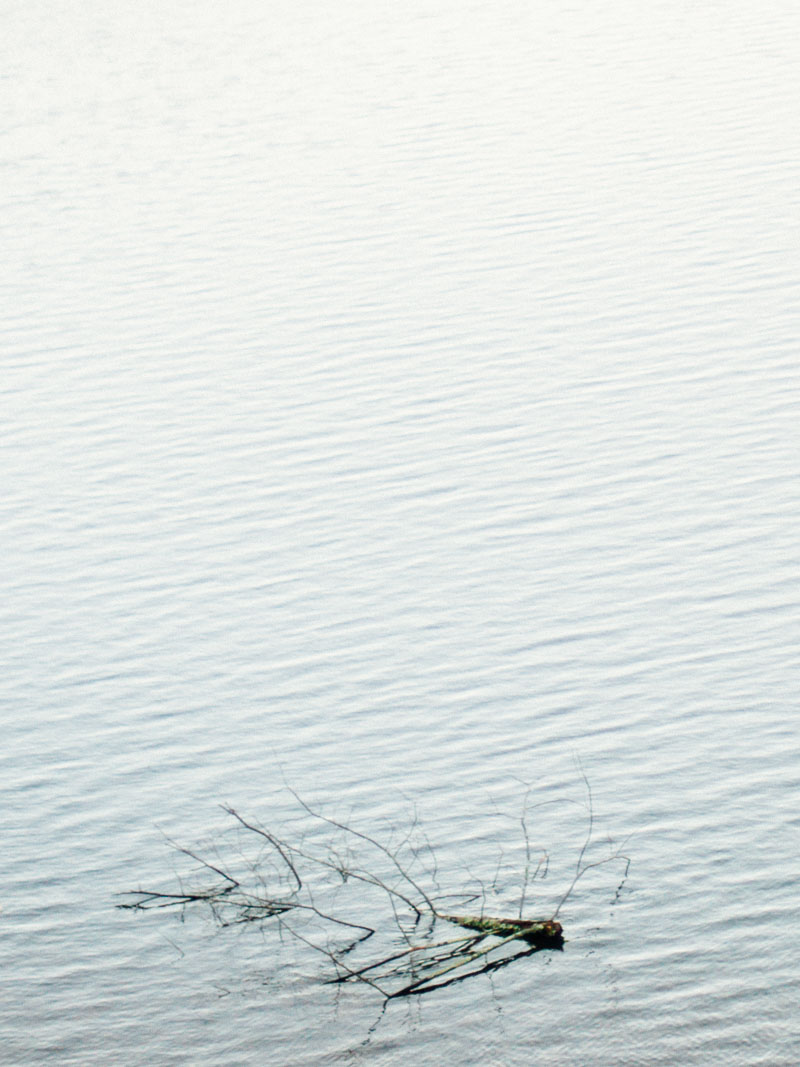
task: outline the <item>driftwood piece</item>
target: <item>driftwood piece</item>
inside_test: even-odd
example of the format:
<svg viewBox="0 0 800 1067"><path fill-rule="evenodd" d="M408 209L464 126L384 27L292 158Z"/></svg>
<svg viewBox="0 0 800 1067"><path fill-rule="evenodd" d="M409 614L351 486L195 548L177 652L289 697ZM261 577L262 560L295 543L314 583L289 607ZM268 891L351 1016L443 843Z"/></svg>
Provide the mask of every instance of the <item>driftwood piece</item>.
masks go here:
<svg viewBox="0 0 800 1067"><path fill-rule="evenodd" d="M312 828L288 839L226 807L239 831L260 844L254 861L244 852L212 851L210 859L170 842L177 851L198 865L177 891L139 889L117 906L141 911L206 904L219 925L274 922L284 937L292 938L326 958L332 966L331 984L364 983L387 1000L426 993L480 974L487 974L543 950L560 950L565 943L559 913L587 871L617 861L625 867L617 898L628 872L629 858L612 845L599 858L593 847L593 811L591 791L585 777L588 799L588 830L569 885L549 919L523 919L527 896L536 882L546 878L550 863L546 851L535 866L527 822L529 786L521 820L525 849L517 917L445 913L439 903L445 899L478 900L479 909L487 900L487 891L467 897L465 891L446 892L440 881L435 852L415 821L399 841L384 841L317 811L293 793ZM364 958L379 931L395 930L395 945L378 948ZM442 938L441 921L454 924L469 932L454 938ZM364 890L384 909L385 916L364 907ZM313 828L329 828L330 840L314 838Z"/></svg>
<svg viewBox="0 0 800 1067"><path fill-rule="evenodd" d="M505 939L519 939L541 948L561 948L564 942L562 925L554 919L532 920L484 916L452 915L440 915L441 918L465 928Z"/></svg>

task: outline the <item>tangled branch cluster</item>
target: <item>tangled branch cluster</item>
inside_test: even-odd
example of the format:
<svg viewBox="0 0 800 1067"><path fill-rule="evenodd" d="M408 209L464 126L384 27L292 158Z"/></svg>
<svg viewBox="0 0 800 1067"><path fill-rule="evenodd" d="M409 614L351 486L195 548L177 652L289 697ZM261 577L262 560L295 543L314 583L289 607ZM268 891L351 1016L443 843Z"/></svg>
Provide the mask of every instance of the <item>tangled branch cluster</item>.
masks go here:
<svg viewBox="0 0 800 1067"><path fill-rule="evenodd" d="M416 818L401 841L389 844L311 808L299 795L290 791L312 827L328 832L324 845L315 844L313 833L292 841L241 815L233 807L223 807L240 831L260 844L258 855L240 870L215 853L211 859L172 842L180 853L195 861L204 878L215 877L204 884L180 885L176 891L139 890L125 894L128 899L118 907L142 911L205 904L221 926L274 920L283 932L325 957L331 965L330 984L357 982L369 986L386 999L421 994L482 973L487 973L544 949L560 949L564 942L559 913L582 877L591 869L618 860L623 866L623 883L628 874L629 858L613 848L599 860L587 860L595 824L588 781L589 826L570 884L550 917L529 920L522 916L532 882L547 876L548 860L546 853L535 863L526 821L528 792L520 819L526 848L518 915L509 918L484 915L485 895L474 915L443 911L444 896L439 885L435 851L421 834ZM362 961L363 946L374 938L379 943L387 928L394 931L394 943ZM443 927L460 928L459 936L442 937ZM460 894L462 904L474 903L476 897Z"/></svg>

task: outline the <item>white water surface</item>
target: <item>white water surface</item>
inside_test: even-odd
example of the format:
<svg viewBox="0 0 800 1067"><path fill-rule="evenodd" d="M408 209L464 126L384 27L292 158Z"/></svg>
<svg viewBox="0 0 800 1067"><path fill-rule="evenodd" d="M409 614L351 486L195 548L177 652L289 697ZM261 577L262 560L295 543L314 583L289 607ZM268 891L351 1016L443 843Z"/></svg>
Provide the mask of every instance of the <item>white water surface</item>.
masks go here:
<svg viewBox="0 0 800 1067"><path fill-rule="evenodd" d="M11 1064L204 1064L793 1065L800 1061L800 761L796 736L800 693L800 123L800 8L787 2L431 3L72 3L8 0L0 36L1 290L0 794L2 817L0 1062ZM217 931L207 916L122 913L116 894L140 885L174 886L174 859L162 836L209 848L227 825L218 803L303 832L283 779L324 810L379 835L404 826L415 804L450 884L491 875L503 853L505 902L519 894L521 780L533 784L533 844L551 851L551 871L529 903L534 914L552 906L569 882L586 827L581 765L592 785L599 832L627 842L632 871L617 897L618 869L587 876L562 911L567 947L381 1012L372 990L323 986L321 960L280 944L272 927Z"/></svg>

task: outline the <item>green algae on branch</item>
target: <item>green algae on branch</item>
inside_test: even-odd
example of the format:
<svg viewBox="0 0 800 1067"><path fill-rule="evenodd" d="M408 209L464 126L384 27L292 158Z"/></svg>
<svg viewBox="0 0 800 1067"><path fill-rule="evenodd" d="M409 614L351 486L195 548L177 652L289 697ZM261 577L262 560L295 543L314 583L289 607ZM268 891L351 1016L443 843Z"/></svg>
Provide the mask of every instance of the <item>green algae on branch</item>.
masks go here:
<svg viewBox="0 0 800 1067"><path fill-rule="evenodd" d="M463 916L441 914L440 918L465 928L505 939L519 939L541 948L561 948L564 942L562 925L554 919L536 920L514 919L485 916Z"/></svg>

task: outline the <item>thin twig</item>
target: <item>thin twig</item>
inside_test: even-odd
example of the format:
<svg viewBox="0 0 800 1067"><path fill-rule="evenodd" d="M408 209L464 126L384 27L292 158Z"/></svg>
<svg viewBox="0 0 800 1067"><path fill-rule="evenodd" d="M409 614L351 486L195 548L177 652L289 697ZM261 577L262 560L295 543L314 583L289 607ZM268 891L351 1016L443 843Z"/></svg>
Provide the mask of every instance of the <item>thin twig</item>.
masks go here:
<svg viewBox="0 0 800 1067"><path fill-rule="evenodd" d="M298 890L302 889L303 883L297 870L290 857L284 849L283 843L268 831L261 827L253 825L245 820L236 810L229 806L221 805L222 809L236 819L242 826L266 839L278 852L291 872L296 881Z"/></svg>
<svg viewBox="0 0 800 1067"><path fill-rule="evenodd" d="M395 853L375 839L356 829L315 811L293 790L289 787L289 792L293 795L304 810L314 817L323 821L345 832L355 836L367 842L372 845L389 858L398 871L402 878L416 890L435 915L435 908L428 895L400 864ZM414 909L419 915L419 909Z"/></svg>

